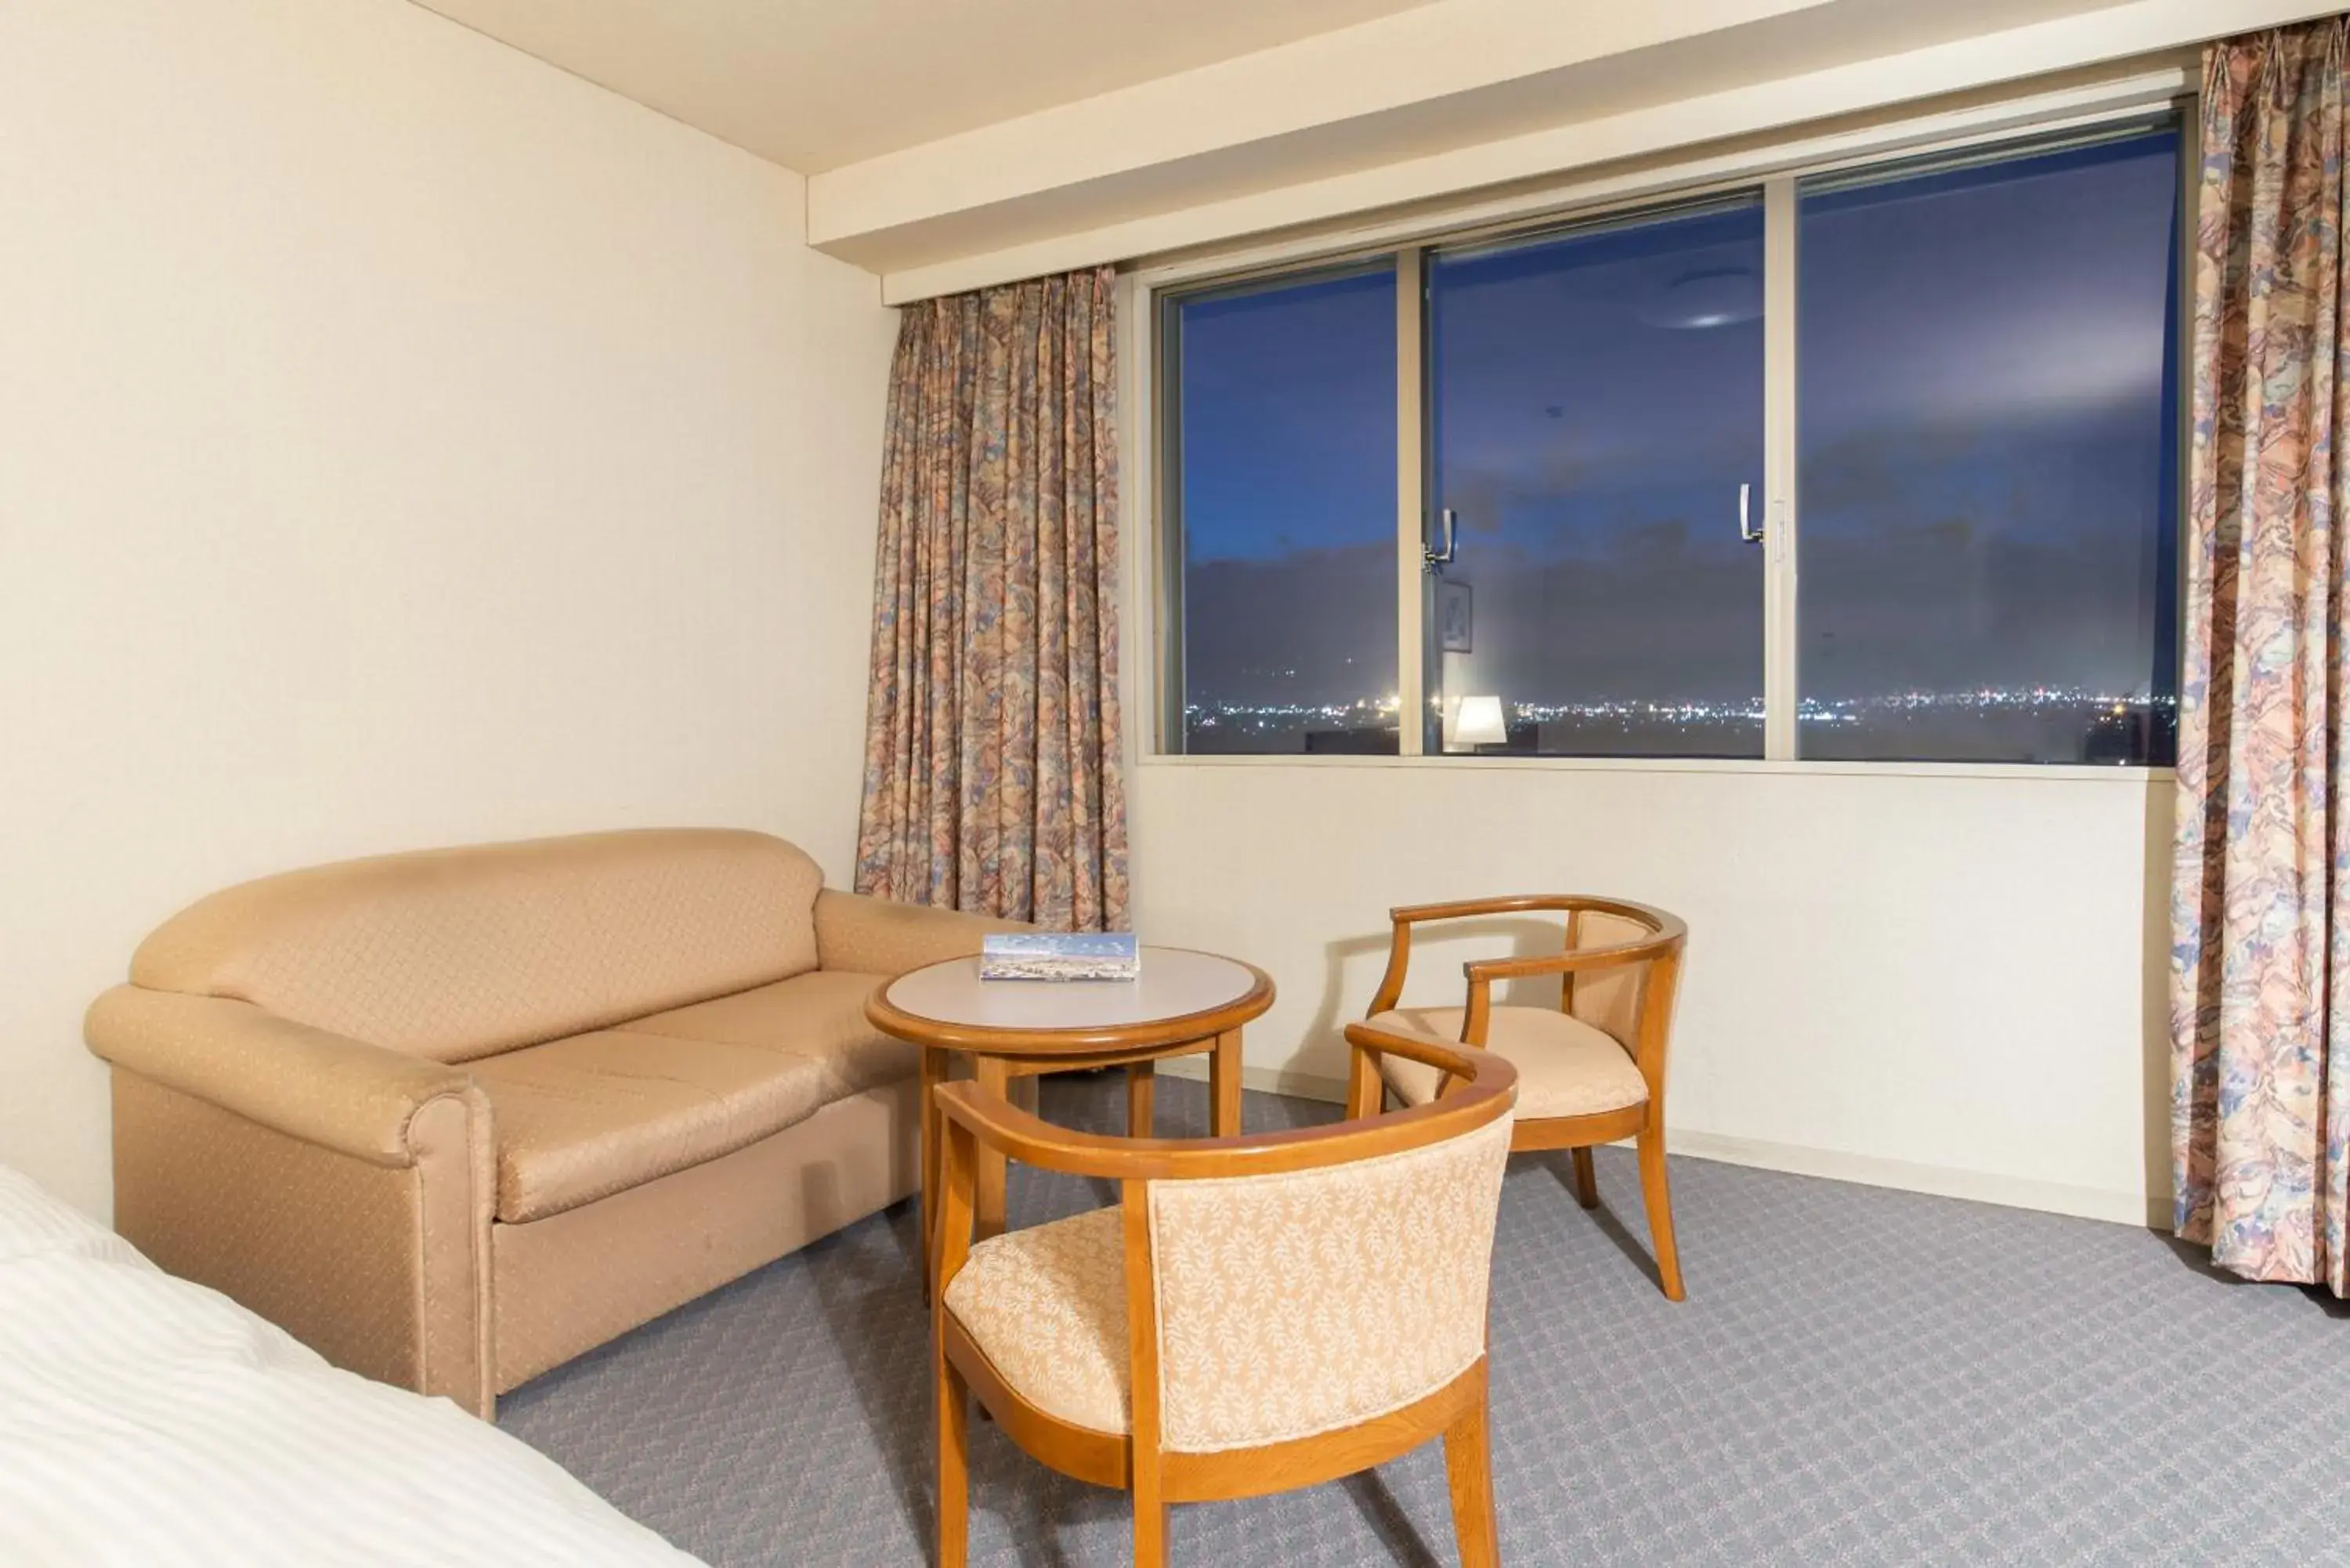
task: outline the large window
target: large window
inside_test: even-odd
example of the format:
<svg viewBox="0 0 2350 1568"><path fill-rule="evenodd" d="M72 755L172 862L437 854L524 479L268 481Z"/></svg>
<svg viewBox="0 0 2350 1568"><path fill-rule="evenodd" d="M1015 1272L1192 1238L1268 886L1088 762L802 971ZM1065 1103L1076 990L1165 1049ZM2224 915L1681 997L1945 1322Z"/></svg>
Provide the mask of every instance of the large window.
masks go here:
<svg viewBox="0 0 2350 1568"><path fill-rule="evenodd" d="M1392 264L1373 270L1288 278L1274 284L1171 297L1164 307L1161 348L1170 491L1180 506L1179 680L1180 750L1201 753L1398 750L1396 286Z"/></svg>
<svg viewBox="0 0 2350 1568"><path fill-rule="evenodd" d="M2169 763L2175 751L2177 409L2175 318L2179 174L2175 135L2158 134L1879 178L1807 182L1800 203L1801 728L1803 754L1820 757Z"/></svg>
<svg viewBox="0 0 2350 1568"><path fill-rule="evenodd" d="M1751 200L1721 211L1669 215L1522 244L1429 253L1427 317L1432 496L1453 557L1430 575L1429 690L1439 743L1460 733L1462 698L1506 699L1505 744L1546 753L1763 754L1763 559L1735 529L1739 493L1759 483L1763 463L1762 205Z"/></svg>
<svg viewBox="0 0 2350 1568"><path fill-rule="evenodd" d="M1357 751L2168 764L2175 752L2180 132L2165 122L1768 182L1751 191L1529 234L1417 246L1324 272L1286 274L1159 296L1163 743L1189 753Z"/></svg>

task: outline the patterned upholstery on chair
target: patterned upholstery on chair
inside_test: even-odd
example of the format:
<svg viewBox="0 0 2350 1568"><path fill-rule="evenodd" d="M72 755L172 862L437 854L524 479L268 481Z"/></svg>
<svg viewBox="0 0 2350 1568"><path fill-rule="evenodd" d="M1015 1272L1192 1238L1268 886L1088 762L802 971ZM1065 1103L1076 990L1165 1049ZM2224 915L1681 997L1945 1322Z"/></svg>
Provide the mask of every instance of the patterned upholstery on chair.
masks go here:
<svg viewBox="0 0 2350 1568"><path fill-rule="evenodd" d="M1358 1424L1432 1394L1469 1369L1483 1353L1491 1251L1512 1124L1505 1115L1472 1132L1418 1149L1305 1172L1150 1183L1150 1229L1160 1334L1162 1445L1170 1452L1207 1452L1286 1441ZM1131 1418L1121 1209L1111 1207L979 1242L944 1293L944 1304L1014 1392L1051 1416L1100 1431L1125 1432Z"/></svg>
<svg viewBox="0 0 2350 1568"><path fill-rule="evenodd" d="M1287 1174L1151 1184L1152 1249L1160 1322L1163 1443L1170 1451L1201 1452L1286 1441L1359 1423L1429 1396L1470 1368L1484 1352L1491 1252L1513 1120L1505 1114L1467 1134L1401 1154Z"/></svg>
<svg viewBox="0 0 2350 1568"><path fill-rule="evenodd" d="M1574 1001L1569 1012L1575 1017L1611 1034L1627 1049L1633 1047L1646 971L1644 964L1583 971L1574 977ZM1576 939L1571 950L1578 951L1643 941L1652 935L1649 928L1639 920L1595 909L1584 909L1577 914Z"/></svg>
<svg viewBox="0 0 2350 1568"><path fill-rule="evenodd" d="M1497 1005L1491 1012L1486 1046L1515 1064L1519 1073L1517 1116L1522 1119L1579 1116L1640 1105L1648 1099L1648 1087L1625 1047L1604 1030L1554 1009ZM1448 1044L1459 1042L1465 1010L1459 1008L1405 1008L1378 1014L1368 1021L1372 1026ZM1383 1057L1381 1071L1389 1087L1407 1104L1424 1104L1435 1096L1440 1076L1437 1069L1397 1056Z"/></svg>
<svg viewBox="0 0 2350 1568"><path fill-rule="evenodd" d="M1128 1429L1130 1374L1124 1271L1122 1206L1113 1205L1055 1221L1009 1232L979 1242L943 1294L943 1303L1014 1391L1048 1415L1097 1430L1119 1434Z"/></svg>

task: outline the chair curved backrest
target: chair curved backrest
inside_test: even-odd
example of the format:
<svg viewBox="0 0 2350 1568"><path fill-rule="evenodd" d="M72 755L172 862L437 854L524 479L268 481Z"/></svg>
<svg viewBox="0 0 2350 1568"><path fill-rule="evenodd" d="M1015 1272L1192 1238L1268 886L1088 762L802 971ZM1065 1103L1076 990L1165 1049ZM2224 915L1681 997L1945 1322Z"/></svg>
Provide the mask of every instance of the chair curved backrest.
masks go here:
<svg viewBox="0 0 2350 1568"><path fill-rule="evenodd" d="M1501 1186L1512 1137L1507 1111L1419 1147L1283 1173L1149 1182L1149 1241L1159 1332L1161 1442L1169 1452L1203 1452L1289 1442L1369 1420L1436 1393L1477 1364L1485 1349L1487 1292Z"/></svg>
<svg viewBox="0 0 2350 1568"><path fill-rule="evenodd" d="M1677 949L1682 939L1668 928L1660 910L1654 915L1636 914L1603 907L1586 907L1569 911L1565 950L1579 953L1611 948L1625 951L1621 961L1563 976L1562 1005L1571 1015L1610 1034L1628 1050L1637 1050L1642 995L1656 957Z"/></svg>
<svg viewBox="0 0 2350 1568"><path fill-rule="evenodd" d="M1393 1051L1447 1074L1451 1091L1430 1104L1333 1127L1197 1140L1113 1137L1057 1129L972 1083L945 1083L933 1090L947 1129L932 1341L940 1428L940 1563L962 1568L968 1547L967 1392L976 1392L1017 1445L1066 1475L1133 1491L1137 1563L1163 1563L1165 1504L1292 1490L1370 1469L1441 1435L1464 1563L1481 1568L1496 1563L1486 1420L1485 1322L1491 1255L1516 1091L1515 1067L1494 1054L1355 1026L1347 1034L1357 1052ZM1120 1208L1055 1223L1116 1228L1125 1345L1102 1344L1116 1310L1099 1311L1100 1243L1064 1231L1045 1248L1095 1247L1055 1291L1054 1334L1080 1320L1096 1369L1126 1372L1124 1431L1045 1409L1062 1401L993 1363L949 1303L972 1252L973 1171L979 1144L1023 1164L1121 1182Z"/></svg>
<svg viewBox="0 0 2350 1568"><path fill-rule="evenodd" d="M968 1183L974 1139L1024 1164L1124 1182L1135 1440L1171 1453L1222 1453L1306 1439L1388 1413L1449 1385L1482 1360L1492 1247L1515 1095L1516 1069L1492 1054L1353 1027L1348 1038L1427 1062L1457 1080L1442 1101L1326 1127L1208 1139L1127 1138L1054 1127L969 1081L941 1085L935 1092L949 1126L941 1296L969 1253Z"/></svg>
<svg viewBox="0 0 2350 1568"><path fill-rule="evenodd" d="M1563 1010L1614 1037L1635 1059L1654 1089L1661 1089L1673 987L1688 933L1685 922L1668 911L1628 900L1579 893L1511 896L1392 909L1389 961L1368 1012L1374 1017L1397 1006L1406 983L1415 925L1511 913L1550 912L1566 916L1563 950L1555 955L1475 961L1461 966L1469 986L1461 1037L1468 1044L1483 1045L1494 981L1561 975Z"/></svg>

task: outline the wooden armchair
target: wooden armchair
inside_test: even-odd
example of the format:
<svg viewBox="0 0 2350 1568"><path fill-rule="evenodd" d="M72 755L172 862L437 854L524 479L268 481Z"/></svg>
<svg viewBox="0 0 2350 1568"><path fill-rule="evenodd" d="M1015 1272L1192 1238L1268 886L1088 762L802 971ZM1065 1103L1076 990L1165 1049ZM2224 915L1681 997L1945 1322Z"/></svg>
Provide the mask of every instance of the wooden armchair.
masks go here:
<svg viewBox="0 0 2350 1568"><path fill-rule="evenodd" d="M1461 1561L1470 1568L1497 1564L1488 1448L1485 1335L1491 1257L1516 1075L1502 1058L1352 1026L1347 1035L1454 1083L1442 1100L1361 1123L1199 1141L1098 1137L1054 1127L970 1082L935 1090L946 1123L939 1289L932 1304L938 1428L940 1568L962 1568L968 1558L967 1392L974 1393L1009 1437L1040 1462L1078 1480L1133 1491L1135 1562L1145 1568L1164 1564L1167 1503L1245 1497L1304 1487L1375 1467L1441 1434ZM978 1145L1017 1161L1121 1184L1121 1203L972 1243Z"/></svg>
<svg viewBox="0 0 2350 1568"><path fill-rule="evenodd" d="M1672 1005L1687 928L1679 919L1660 909L1617 899L1580 895L1537 895L1394 908L1389 962L1370 1007L1369 1023L1380 1030L1423 1039L1451 1039L1507 1057L1520 1069L1520 1089L1513 1143L1515 1151L1570 1148L1577 1200L1587 1210L1598 1202L1592 1147L1634 1137L1660 1285L1669 1300L1685 1299L1672 1225L1664 1139L1666 1067ZM1565 948L1558 954L1468 962L1466 1007L1399 1009L1415 926L1432 921L1533 911L1565 913ZM1429 1103L1440 1094L1440 1078L1415 1058L1374 1051L1356 1054L1349 1084L1348 1115L1360 1117L1378 1110L1387 1091L1410 1106ZM1498 981L1554 974L1563 977L1559 1009L1493 1005L1491 988Z"/></svg>

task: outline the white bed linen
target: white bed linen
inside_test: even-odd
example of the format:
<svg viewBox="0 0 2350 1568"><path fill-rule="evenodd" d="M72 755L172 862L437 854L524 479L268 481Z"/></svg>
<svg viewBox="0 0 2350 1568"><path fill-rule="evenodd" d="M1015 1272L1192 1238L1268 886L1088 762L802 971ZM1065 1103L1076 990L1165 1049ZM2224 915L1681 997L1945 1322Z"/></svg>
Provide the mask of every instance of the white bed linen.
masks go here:
<svg viewBox="0 0 2350 1568"><path fill-rule="evenodd" d="M286 1334L216 1293L160 1272L125 1241L49 1197L21 1174L0 1166L0 1563L11 1568L203 1565L487 1564L679 1568L695 1562L601 1501L551 1460L454 1407L336 1369Z"/></svg>

